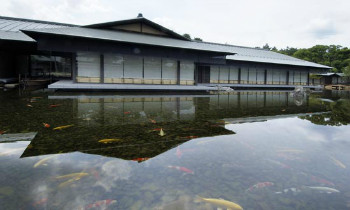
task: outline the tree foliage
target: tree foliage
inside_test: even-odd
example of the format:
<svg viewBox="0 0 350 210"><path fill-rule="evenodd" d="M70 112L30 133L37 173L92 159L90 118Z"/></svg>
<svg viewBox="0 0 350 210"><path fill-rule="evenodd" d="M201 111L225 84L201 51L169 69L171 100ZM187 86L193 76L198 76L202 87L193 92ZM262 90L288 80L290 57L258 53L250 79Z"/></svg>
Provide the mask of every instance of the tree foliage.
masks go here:
<svg viewBox="0 0 350 210"><path fill-rule="evenodd" d="M185 37L185 38L197 41L204 41L200 38L196 37L192 39L190 35L191 34L186 33L182 35Z"/></svg>

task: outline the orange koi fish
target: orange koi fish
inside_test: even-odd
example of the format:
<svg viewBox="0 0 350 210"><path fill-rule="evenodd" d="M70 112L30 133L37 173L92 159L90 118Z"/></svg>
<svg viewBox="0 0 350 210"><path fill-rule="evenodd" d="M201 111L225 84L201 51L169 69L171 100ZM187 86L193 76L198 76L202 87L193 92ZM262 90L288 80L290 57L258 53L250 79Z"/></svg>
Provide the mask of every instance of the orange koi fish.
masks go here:
<svg viewBox="0 0 350 210"><path fill-rule="evenodd" d="M49 198L43 198L37 201L32 204L33 207L37 207L42 206L42 205L47 203L48 199Z"/></svg>
<svg viewBox="0 0 350 210"><path fill-rule="evenodd" d="M97 201L94 203L88 205L84 208L82 208L86 210L91 209L107 209L107 205L108 206L117 202L116 200L108 199L104 200Z"/></svg>
<svg viewBox="0 0 350 210"><path fill-rule="evenodd" d="M53 108L61 106L61 104L53 104L48 107Z"/></svg>
<svg viewBox="0 0 350 210"><path fill-rule="evenodd" d="M53 128L53 130L60 130L71 127L74 125L72 124L70 125L61 126Z"/></svg>
<svg viewBox="0 0 350 210"><path fill-rule="evenodd" d="M133 161L142 162L147 160L151 158L145 157L143 158L139 158L133 159Z"/></svg>
<svg viewBox="0 0 350 210"><path fill-rule="evenodd" d="M152 129L152 131L159 131L163 128L154 128L156 129Z"/></svg>
<svg viewBox="0 0 350 210"><path fill-rule="evenodd" d="M43 126L46 128L49 128L50 126L50 124L44 123L43 122Z"/></svg>
<svg viewBox="0 0 350 210"><path fill-rule="evenodd" d="M7 132L5 131L0 131L0 135L4 134L5 133Z"/></svg>
<svg viewBox="0 0 350 210"><path fill-rule="evenodd" d="M256 189L260 189L266 187L275 185L271 182L261 182L259 183L258 183L248 188L246 191L250 192Z"/></svg>
<svg viewBox="0 0 350 210"><path fill-rule="evenodd" d="M188 174L194 174L194 171L191 170L185 167L177 166L173 166L169 165L168 168L170 168L178 170L184 172Z"/></svg>
<svg viewBox="0 0 350 210"><path fill-rule="evenodd" d="M157 122L155 120L151 119L149 119L151 123L156 124Z"/></svg>
<svg viewBox="0 0 350 210"><path fill-rule="evenodd" d="M197 138L200 136L186 136L184 137L180 137L180 139L185 140Z"/></svg>
<svg viewBox="0 0 350 210"><path fill-rule="evenodd" d="M131 112L130 111L126 111L126 112L123 113L125 114L131 114Z"/></svg>

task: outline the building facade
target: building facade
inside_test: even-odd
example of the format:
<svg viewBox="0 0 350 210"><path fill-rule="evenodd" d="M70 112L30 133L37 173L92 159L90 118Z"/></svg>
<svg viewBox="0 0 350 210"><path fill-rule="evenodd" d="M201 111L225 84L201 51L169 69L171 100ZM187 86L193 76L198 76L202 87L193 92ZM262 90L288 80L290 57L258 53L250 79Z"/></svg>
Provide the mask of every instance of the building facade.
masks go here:
<svg viewBox="0 0 350 210"><path fill-rule="evenodd" d="M70 80L74 83L160 85L177 85L184 86L205 85L209 86L218 85L226 86L281 87L301 85L306 86L312 85L309 77L310 73L321 73L329 69L329 67L301 60L288 56L260 49L196 41L190 40L141 16L133 19L82 26L4 17L0 17L0 77L15 77L19 74L34 78L49 78L53 80Z"/></svg>

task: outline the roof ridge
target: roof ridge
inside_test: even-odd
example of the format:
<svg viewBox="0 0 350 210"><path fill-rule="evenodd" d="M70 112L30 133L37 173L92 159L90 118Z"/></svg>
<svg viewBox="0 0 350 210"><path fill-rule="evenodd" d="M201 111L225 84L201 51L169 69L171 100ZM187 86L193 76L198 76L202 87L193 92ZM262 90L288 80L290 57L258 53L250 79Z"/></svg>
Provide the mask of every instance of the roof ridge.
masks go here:
<svg viewBox="0 0 350 210"><path fill-rule="evenodd" d="M32 22L46 24L58 25L67 26L79 26L79 25L63 23L58 22L46 21L31 19L19 18L4 16L0 16L0 19L10 20L17 21Z"/></svg>

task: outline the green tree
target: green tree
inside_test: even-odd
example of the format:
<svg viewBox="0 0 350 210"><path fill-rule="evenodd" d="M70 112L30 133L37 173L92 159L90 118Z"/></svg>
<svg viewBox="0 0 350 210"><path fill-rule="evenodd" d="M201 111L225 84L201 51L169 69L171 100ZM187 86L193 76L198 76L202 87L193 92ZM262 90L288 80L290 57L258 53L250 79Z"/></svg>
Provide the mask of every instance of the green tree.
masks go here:
<svg viewBox="0 0 350 210"><path fill-rule="evenodd" d="M192 40L198 41L202 41L200 42L204 41L200 38L197 37Z"/></svg>
<svg viewBox="0 0 350 210"><path fill-rule="evenodd" d="M184 36L184 37L188 39L192 39L191 38L190 34L186 33L182 35Z"/></svg>

